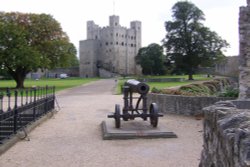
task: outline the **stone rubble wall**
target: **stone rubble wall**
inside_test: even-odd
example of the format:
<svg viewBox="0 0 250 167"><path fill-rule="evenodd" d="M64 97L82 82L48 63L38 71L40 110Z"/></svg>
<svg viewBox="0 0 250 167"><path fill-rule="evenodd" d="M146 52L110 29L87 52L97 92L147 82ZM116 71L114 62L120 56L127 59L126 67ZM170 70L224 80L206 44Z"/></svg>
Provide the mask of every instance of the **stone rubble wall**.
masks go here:
<svg viewBox="0 0 250 167"><path fill-rule="evenodd" d="M226 101L224 102L219 102L212 106L203 109L204 113L204 127L203 138L204 142L203 146L204 148L201 155L201 159L199 167L250 167L250 111L249 107L250 101Z"/></svg>
<svg viewBox="0 0 250 167"><path fill-rule="evenodd" d="M198 115L202 114L202 108L206 107L215 103L219 101L231 100L234 98L218 97L208 97L188 96L175 95L163 94L157 94L151 93L147 95L148 99L148 103L149 105L154 102L155 104L156 102L159 107L159 111L164 114L172 114L191 115Z"/></svg>
<svg viewBox="0 0 250 167"><path fill-rule="evenodd" d="M239 86L240 91L239 98L242 99L250 99L250 41L250 16L250 1L248 0L247 0L247 4L249 4L245 7L240 7L239 27L239 35L240 49L240 53L239 60L240 58L240 63L239 72L240 70L239 77L239 82L240 88Z"/></svg>

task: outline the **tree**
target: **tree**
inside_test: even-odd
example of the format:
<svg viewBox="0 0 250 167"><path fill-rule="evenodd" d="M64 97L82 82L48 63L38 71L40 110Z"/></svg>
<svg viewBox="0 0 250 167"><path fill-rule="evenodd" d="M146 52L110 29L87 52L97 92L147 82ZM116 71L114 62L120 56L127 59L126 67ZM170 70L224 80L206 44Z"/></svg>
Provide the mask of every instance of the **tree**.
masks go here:
<svg viewBox="0 0 250 167"><path fill-rule="evenodd" d="M164 62L163 48L159 45L154 43L152 44L151 44L146 47L140 48L138 54L136 57L136 63L141 65L143 74L148 75L156 75L163 74L165 73Z"/></svg>
<svg viewBox="0 0 250 167"><path fill-rule="evenodd" d="M228 46L227 42L217 35L217 33L212 31L207 27L205 27L202 23L205 19L203 12L197 7L193 3L186 1L178 2L172 7L173 16L173 21L166 21L165 26L167 33L165 38L163 41L167 54L167 60L173 63L174 67L173 71L181 71L187 73L189 76L189 80L193 80L193 75L196 69L200 66L211 66L217 61L224 57L223 53L221 49Z"/></svg>
<svg viewBox="0 0 250 167"><path fill-rule="evenodd" d="M9 73L17 83L16 88L23 88L25 76L31 71L35 71L39 68L44 69L48 69L56 67L64 67L69 66L72 60L76 59L76 50L73 44L69 42L69 39L66 33L62 31L60 24L50 15L44 14L27 14L15 12L8 13L0 12L0 63L1 67Z"/></svg>

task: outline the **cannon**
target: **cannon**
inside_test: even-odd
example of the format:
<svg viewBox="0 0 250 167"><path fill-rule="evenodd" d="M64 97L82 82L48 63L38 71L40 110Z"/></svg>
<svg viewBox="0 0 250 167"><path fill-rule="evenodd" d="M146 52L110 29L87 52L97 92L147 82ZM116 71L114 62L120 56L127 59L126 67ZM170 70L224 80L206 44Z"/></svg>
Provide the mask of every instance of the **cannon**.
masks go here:
<svg viewBox="0 0 250 167"><path fill-rule="evenodd" d="M108 118L114 118L115 122L115 126L116 128L120 128L121 124L121 117L124 121L133 120L138 117L142 118L145 122L148 118L150 119L150 123L153 127L157 127L158 123L158 118L163 116L163 115L159 113L158 107L156 103L152 103L149 108L149 112L148 113L147 94L149 92L150 88L147 84L133 79L126 81L123 86L123 94L124 106L121 113L120 109L120 105L118 104L115 105L115 110L114 114L110 115L108 115ZM137 99L136 103L134 103L134 99ZM133 96L133 94L135 94L138 96Z"/></svg>

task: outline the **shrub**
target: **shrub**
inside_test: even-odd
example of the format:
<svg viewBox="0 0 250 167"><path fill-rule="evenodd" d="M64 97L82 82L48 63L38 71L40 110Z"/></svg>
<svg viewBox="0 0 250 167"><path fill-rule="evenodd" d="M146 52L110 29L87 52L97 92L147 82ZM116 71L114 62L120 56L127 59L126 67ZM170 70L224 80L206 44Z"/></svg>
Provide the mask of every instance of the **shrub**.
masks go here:
<svg viewBox="0 0 250 167"><path fill-rule="evenodd" d="M234 88L230 87L227 87L224 91L219 93L218 96L221 97L236 97L237 98L239 94L239 89Z"/></svg>
<svg viewBox="0 0 250 167"><path fill-rule="evenodd" d="M181 86L179 90L185 94L187 93L193 95L193 96L210 95L210 91L209 88L204 85L200 84L191 84L189 85Z"/></svg>
<svg viewBox="0 0 250 167"><path fill-rule="evenodd" d="M153 87L151 91L153 93L162 93L161 90L154 87Z"/></svg>

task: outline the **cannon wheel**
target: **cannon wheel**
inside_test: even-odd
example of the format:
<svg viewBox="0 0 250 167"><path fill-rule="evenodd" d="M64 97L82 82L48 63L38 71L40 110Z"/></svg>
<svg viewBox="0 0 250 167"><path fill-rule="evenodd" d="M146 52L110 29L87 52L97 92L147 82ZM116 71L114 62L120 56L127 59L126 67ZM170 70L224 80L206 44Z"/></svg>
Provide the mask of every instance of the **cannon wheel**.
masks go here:
<svg viewBox="0 0 250 167"><path fill-rule="evenodd" d="M158 123L158 107L156 103L152 103L150 106L150 123L153 127L157 127Z"/></svg>
<svg viewBox="0 0 250 167"><path fill-rule="evenodd" d="M115 126L116 128L120 128L121 123L120 118L121 117L120 112L120 105L116 104L115 107L114 120L115 118Z"/></svg>

